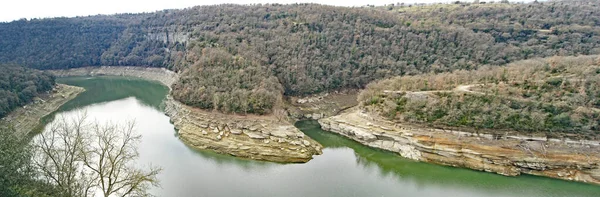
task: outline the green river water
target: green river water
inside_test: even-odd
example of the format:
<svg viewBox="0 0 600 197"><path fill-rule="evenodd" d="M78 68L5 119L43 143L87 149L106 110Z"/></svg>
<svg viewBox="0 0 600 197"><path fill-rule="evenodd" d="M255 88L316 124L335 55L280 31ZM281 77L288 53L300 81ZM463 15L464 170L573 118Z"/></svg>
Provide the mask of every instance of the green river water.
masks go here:
<svg viewBox="0 0 600 197"><path fill-rule="evenodd" d="M558 180L532 176L507 177L489 173L416 162L400 157L396 154L367 147L346 138L322 130L315 121L300 121L295 125L312 138L324 145L323 154L304 164L282 164L245 160L206 151L195 150L182 143L177 137L176 132L168 117L163 113L161 104L169 89L158 83L129 78L107 77L88 78L84 77L58 79L60 83L84 87L86 91L60 108L58 112L46 118L47 123L55 116L75 116L84 110L89 117L102 122L122 122L128 120L136 120L136 130L142 134L142 141L139 145L140 157L136 162L141 166L150 164L162 167L164 171L158 176L162 187L152 188L152 193L157 196L261 196L322 196L326 197L373 196L462 196L485 197L517 196L534 197L569 196L585 196L596 197L600 196L600 186Z"/></svg>

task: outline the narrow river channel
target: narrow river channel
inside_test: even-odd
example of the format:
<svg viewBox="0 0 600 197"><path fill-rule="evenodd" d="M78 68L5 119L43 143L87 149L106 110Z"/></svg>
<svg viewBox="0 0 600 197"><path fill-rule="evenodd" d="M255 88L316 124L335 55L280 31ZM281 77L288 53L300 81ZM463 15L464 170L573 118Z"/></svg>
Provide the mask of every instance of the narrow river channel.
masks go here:
<svg viewBox="0 0 600 197"><path fill-rule="evenodd" d="M489 173L416 162L404 159L390 152L372 149L340 136L321 130L316 122L312 121L299 122L295 125L308 135L325 146L323 154L304 164L280 164L245 160L189 148L178 139L175 131L167 116L163 114L161 103L169 89L158 83L129 78L107 77L88 78L84 77L58 79L58 82L84 87L87 91L65 105L56 113L44 120L51 122L54 116L75 116L82 110L87 112L88 117L103 122L119 123L128 120L135 120L137 130L144 136L139 146L140 158L137 162L141 165L151 164L164 168L159 177L162 186L151 190L157 196L258 196L338 196L343 197L358 196L462 196L485 197L524 196L528 197L571 196L600 196L600 186L564 181L532 176L506 177Z"/></svg>

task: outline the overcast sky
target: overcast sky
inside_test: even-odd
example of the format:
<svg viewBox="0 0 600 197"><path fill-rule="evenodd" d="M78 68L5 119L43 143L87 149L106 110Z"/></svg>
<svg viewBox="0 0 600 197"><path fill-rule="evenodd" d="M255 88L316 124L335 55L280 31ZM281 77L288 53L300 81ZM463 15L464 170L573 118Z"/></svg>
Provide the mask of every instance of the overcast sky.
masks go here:
<svg viewBox="0 0 600 197"><path fill-rule="evenodd" d="M445 2L456 1L454 0L1 0L0 5L0 22L5 22L25 18L29 19L34 18L58 17L65 16L69 17L78 16L84 16L100 14L129 13L150 12L158 10L191 7L197 5L209 5L227 3L245 4L260 3L288 3L307 2L334 5L343 6L360 6L368 4L381 5L399 2L412 3L418 2L423 3ZM514 0L520 2L533 0ZM471 0L460 0L463 1L473 1Z"/></svg>

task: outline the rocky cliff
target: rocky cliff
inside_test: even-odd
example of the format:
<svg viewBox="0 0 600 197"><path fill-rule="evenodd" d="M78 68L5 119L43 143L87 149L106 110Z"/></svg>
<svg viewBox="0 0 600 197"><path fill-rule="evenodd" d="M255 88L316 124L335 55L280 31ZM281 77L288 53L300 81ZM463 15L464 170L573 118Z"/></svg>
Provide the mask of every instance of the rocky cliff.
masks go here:
<svg viewBox="0 0 600 197"><path fill-rule="evenodd" d="M600 147L598 142L557 139L535 140L525 140L509 137L497 139L473 133L435 129L397 124L358 109L351 109L337 116L326 118L318 120L323 129L337 133L369 146L396 152L402 156L414 160L451 166L462 167L512 176L523 174L529 174L596 184L600 184Z"/></svg>
<svg viewBox="0 0 600 197"><path fill-rule="evenodd" d="M256 116L252 115L244 116L233 115L210 112L184 105L169 96L166 102L166 114L170 116L173 123L178 130L179 137L187 144L196 148L213 150L219 153L257 160L262 160L280 162L306 162L312 159L313 154L321 154L322 146L315 141L304 135L301 131L285 120L279 120L274 116Z"/></svg>

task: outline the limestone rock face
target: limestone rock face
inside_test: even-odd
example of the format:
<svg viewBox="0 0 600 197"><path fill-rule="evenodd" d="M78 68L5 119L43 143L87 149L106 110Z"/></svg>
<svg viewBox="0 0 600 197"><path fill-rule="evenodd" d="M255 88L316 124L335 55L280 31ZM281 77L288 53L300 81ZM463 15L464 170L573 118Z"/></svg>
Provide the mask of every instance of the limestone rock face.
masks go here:
<svg viewBox="0 0 600 197"><path fill-rule="evenodd" d="M173 99L169 96L165 102L166 106L165 112L169 116L178 130L179 138L188 145L195 148L212 150L219 153L257 160L262 160L278 162L306 162L312 159L313 155L322 154L322 147L320 144L306 136L289 122L276 120L278 118L267 116L240 116L210 112L187 106ZM207 127L210 132L207 132Z"/></svg>
<svg viewBox="0 0 600 197"><path fill-rule="evenodd" d="M490 136L483 134L476 134L458 131L447 131L421 127L396 124L376 115L367 113L355 108L336 116L318 120L323 129L340 134L366 145L398 153L402 156L414 160L451 166L467 168L496 173L508 176L516 176L522 173L596 184L600 184L600 146L598 142L551 139L543 139L537 140L531 137L511 136L501 139L494 139Z"/></svg>

